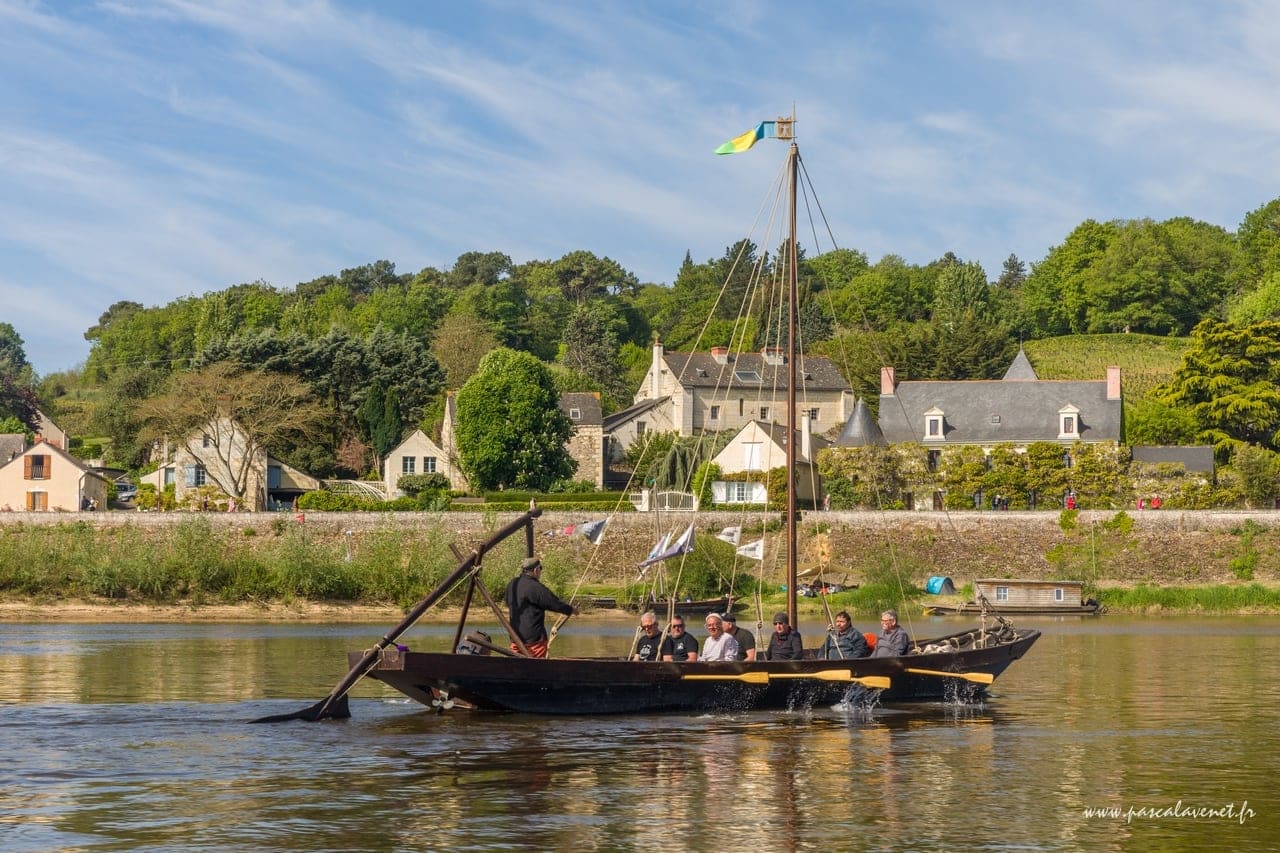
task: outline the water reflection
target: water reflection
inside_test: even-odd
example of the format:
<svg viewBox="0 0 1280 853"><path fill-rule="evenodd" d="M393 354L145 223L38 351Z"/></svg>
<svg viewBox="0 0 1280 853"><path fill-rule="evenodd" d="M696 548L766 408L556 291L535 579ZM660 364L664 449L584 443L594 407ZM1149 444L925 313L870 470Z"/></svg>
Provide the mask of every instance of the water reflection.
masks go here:
<svg viewBox="0 0 1280 853"><path fill-rule="evenodd" d="M728 839L733 849L1201 849L1267 849L1279 844L1270 757L1280 748L1280 619L1107 620L1050 623L1035 650L1005 675L985 704L739 714L552 719L514 715L431 714L377 684L361 685L351 721L250 727L244 720L316 700L341 676L345 650L370 644L385 626L0 626L0 681L8 687L0 717L0 829L6 850L263 849L463 849L628 850L706 846L708 839ZM1257 816L1251 821L1086 819L1087 807L1217 806L1248 799ZM603 654L632 629L621 623L594 634L562 635L564 653ZM428 625L409 640L418 648L449 643L452 628Z"/></svg>

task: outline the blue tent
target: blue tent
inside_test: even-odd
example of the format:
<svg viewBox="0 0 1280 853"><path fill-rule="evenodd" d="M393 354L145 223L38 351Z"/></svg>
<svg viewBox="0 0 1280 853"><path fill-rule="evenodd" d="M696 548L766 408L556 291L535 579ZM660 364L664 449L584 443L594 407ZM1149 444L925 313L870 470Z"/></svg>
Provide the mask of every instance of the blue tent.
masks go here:
<svg viewBox="0 0 1280 853"><path fill-rule="evenodd" d="M935 595L944 594L956 594L957 591L950 577L941 576L933 576L928 579L925 589L927 593Z"/></svg>

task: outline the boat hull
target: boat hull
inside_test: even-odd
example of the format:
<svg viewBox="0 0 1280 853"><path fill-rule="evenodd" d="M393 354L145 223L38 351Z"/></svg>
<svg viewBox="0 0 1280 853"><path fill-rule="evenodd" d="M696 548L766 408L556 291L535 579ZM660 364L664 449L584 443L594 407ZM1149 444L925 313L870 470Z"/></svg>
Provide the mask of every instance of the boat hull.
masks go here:
<svg viewBox="0 0 1280 853"><path fill-rule="evenodd" d="M1074 606L1043 606L1021 605L1001 605L996 612L1005 615L1083 615L1100 614L1103 610L1097 603ZM982 606L973 602L960 605L932 605L925 608L926 615L976 615L982 613Z"/></svg>
<svg viewBox="0 0 1280 853"><path fill-rule="evenodd" d="M816 660L739 662L645 663L614 659L582 658L535 659L463 654L404 652L389 647L368 674L424 705L440 707L456 703L479 710L553 715L616 714L681 711L716 712L803 708L842 702L855 681L846 678L888 677L890 688L879 691L879 701L888 703L938 701L977 697L986 685L959 678L910 673L908 669L997 676L1023 655L1041 635L1032 629L1011 639L981 648L954 649L892 658L870 658L847 661ZM946 644L950 636L920 644L924 647ZM353 665L362 653L351 652Z"/></svg>

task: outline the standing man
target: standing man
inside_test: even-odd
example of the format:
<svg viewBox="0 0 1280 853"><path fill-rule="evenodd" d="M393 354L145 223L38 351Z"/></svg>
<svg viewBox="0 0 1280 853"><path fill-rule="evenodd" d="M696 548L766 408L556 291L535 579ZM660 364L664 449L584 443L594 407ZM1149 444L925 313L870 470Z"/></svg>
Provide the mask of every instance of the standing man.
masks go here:
<svg viewBox="0 0 1280 853"><path fill-rule="evenodd" d="M898 623L898 617L895 610L885 610L880 617L882 632L878 635L872 657L893 657L907 655L910 645L909 635Z"/></svg>
<svg viewBox="0 0 1280 853"><path fill-rule="evenodd" d="M505 594L505 601L509 610L509 620L517 635L528 649L532 657L546 658L548 649L548 636L545 625L545 614L547 610L566 615L577 615L580 609L562 601L541 583L542 564L538 558L534 557L522 561L520 574L508 584ZM519 652L519 648L513 641L511 650Z"/></svg>
<svg viewBox="0 0 1280 853"><path fill-rule="evenodd" d="M771 636L766 653L767 659L771 661L780 660L801 660L803 656L803 649L802 640L799 632L791 627L787 613L779 611L774 618L774 632Z"/></svg>
<svg viewBox="0 0 1280 853"><path fill-rule="evenodd" d="M736 641L738 646L737 661L755 661L757 657L756 641L753 633L746 629L737 627L736 617L731 610L721 615L724 625L725 633Z"/></svg>
<svg viewBox="0 0 1280 853"><path fill-rule="evenodd" d="M710 613L705 620L705 626L709 636L702 648L701 660L708 661L736 661L738 657L738 646L736 640L725 631L724 624L722 617L715 613Z"/></svg>

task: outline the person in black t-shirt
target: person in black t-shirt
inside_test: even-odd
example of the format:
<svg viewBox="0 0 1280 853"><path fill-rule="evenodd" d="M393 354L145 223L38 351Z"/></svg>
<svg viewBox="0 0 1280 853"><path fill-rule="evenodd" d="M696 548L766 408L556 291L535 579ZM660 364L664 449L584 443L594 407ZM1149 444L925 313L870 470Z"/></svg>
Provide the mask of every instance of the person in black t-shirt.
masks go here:
<svg viewBox="0 0 1280 853"><path fill-rule="evenodd" d="M671 624L670 633L663 642L661 646L661 657L662 661L690 662L698 660L698 653L699 645L696 637L686 632L683 618L677 615Z"/></svg>
<svg viewBox="0 0 1280 853"><path fill-rule="evenodd" d="M756 639L753 633L745 628L738 627L733 612L729 611L721 615L726 633L734 637L738 645L737 660L753 661L757 659Z"/></svg>
<svg viewBox="0 0 1280 853"><path fill-rule="evenodd" d="M640 616L640 633L634 645L631 660L642 661L655 661L659 660L662 636L657 624L657 614L652 611L648 611Z"/></svg>

